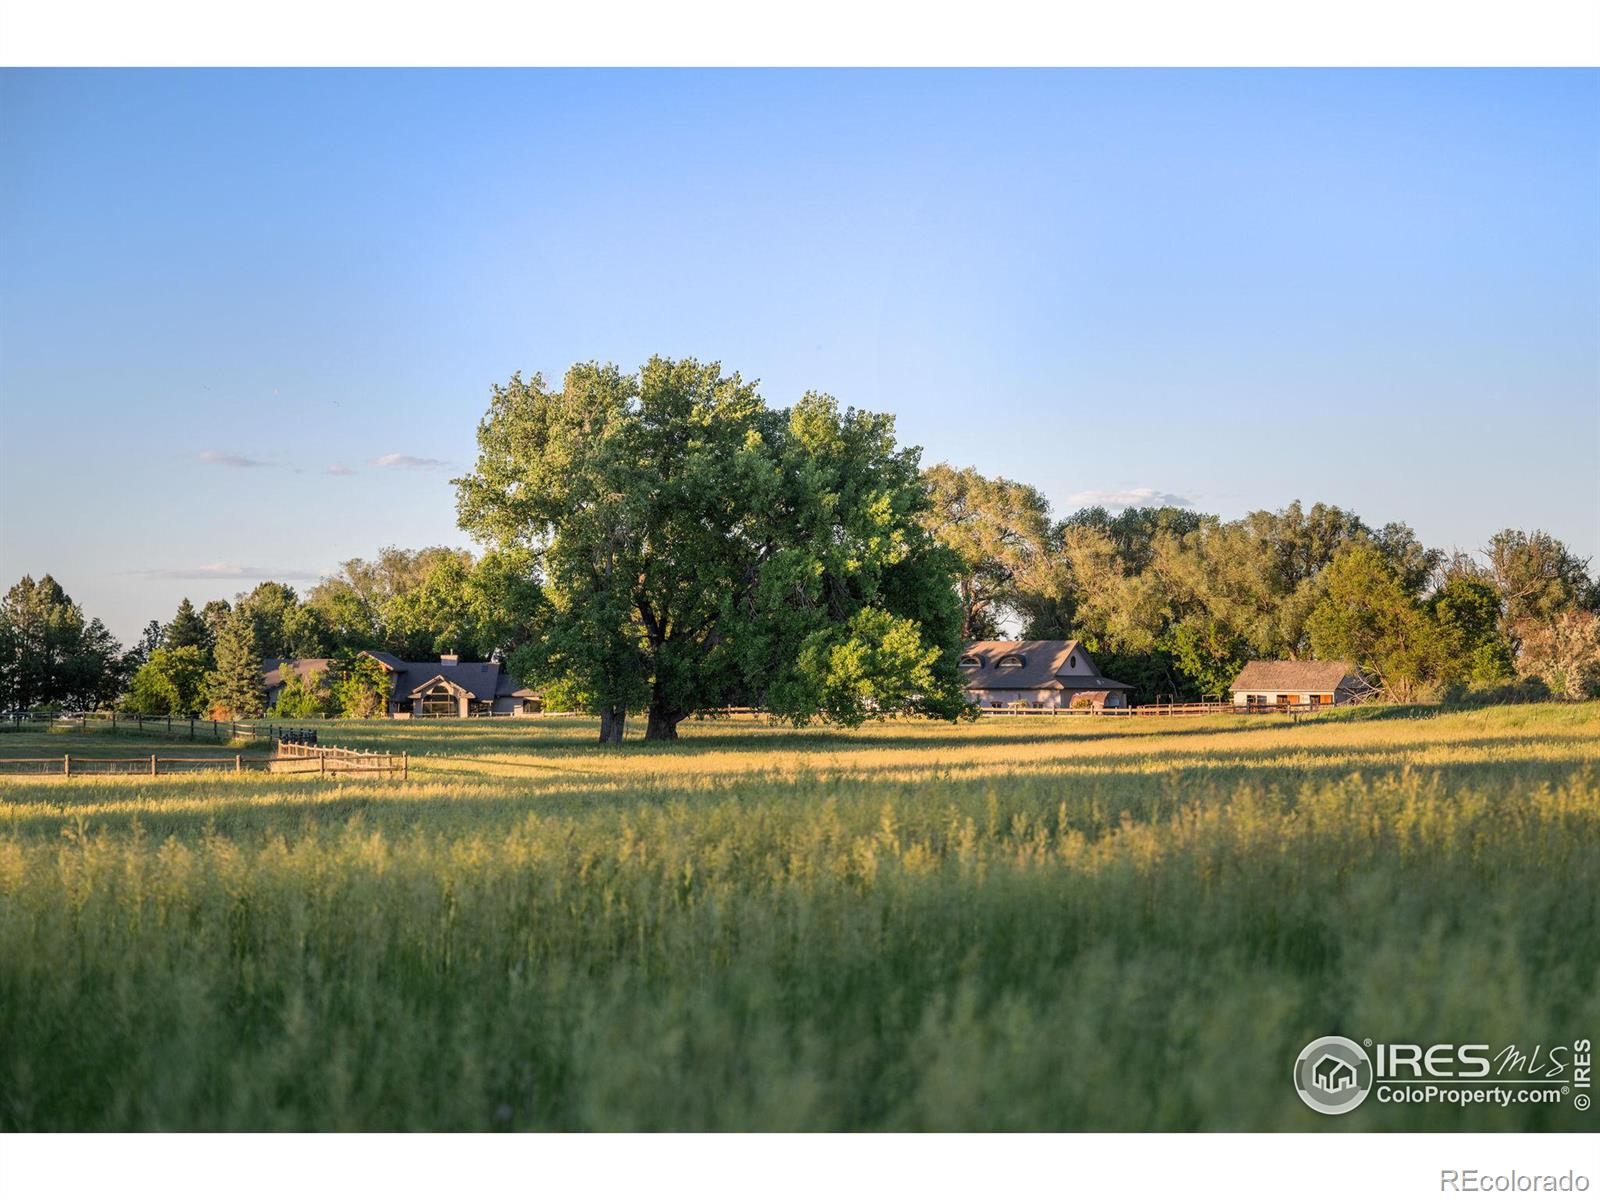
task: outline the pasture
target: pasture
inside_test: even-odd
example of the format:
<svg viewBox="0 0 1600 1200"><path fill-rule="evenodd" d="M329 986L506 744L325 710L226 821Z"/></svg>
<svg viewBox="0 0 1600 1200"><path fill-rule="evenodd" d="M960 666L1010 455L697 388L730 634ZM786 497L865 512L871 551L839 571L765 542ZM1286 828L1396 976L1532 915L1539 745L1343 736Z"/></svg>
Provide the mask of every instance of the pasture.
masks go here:
<svg viewBox="0 0 1600 1200"><path fill-rule="evenodd" d="M685 722L678 744L596 747L591 719L337 723L327 741L410 754L410 782L340 782L263 775L48 779L0 775L0 1129L830 1129L1066 1130L1593 1129L1571 1106L1490 1108L1366 1104L1345 1118L1321 1117L1300 1104L1289 1081L1295 1055L1313 1036L1552 1045L1600 1032L1600 703L1472 710L1368 709L1289 717L987 719L958 726L896 720L849 732L727 721ZM116 736L66 733L31 735L56 754Z"/></svg>

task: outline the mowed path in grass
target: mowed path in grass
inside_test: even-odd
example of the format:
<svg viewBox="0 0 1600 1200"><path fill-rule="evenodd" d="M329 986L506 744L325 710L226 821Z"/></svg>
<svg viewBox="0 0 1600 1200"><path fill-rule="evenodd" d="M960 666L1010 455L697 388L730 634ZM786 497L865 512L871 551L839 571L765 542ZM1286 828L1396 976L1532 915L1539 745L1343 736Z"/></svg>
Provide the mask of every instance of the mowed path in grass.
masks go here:
<svg viewBox="0 0 1600 1200"><path fill-rule="evenodd" d="M1293 1057L1314 1036L1555 1046L1600 1032L1600 703L1469 710L1356 709L1304 718L992 718L955 726L900 719L845 731L734 721L685 722L678 744L598 747L591 719L325 723L323 742L411 754L409 782L247 775L39 778L0 775L0 1129L1594 1129L1594 1116L1568 1106L1367 1105L1340 1119L1313 1114L1288 1085ZM25 735L46 753L151 753L151 739L65 732Z"/></svg>

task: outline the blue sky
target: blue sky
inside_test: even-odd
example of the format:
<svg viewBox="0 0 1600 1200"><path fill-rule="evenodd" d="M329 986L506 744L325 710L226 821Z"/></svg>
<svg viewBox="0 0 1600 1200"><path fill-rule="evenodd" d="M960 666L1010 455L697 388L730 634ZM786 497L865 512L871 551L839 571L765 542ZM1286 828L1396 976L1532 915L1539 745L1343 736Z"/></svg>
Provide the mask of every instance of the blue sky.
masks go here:
<svg viewBox="0 0 1600 1200"><path fill-rule="evenodd" d="M1600 82L1596 72L718 72L714 71L38 72L0 72L0 585L48 571L125 639L188 596L230 596L268 574L303 586L344 559L391 545L460 544L449 477L469 468L490 382L591 358L635 366L653 352L718 360L762 381L768 402L787 405L809 388L898 416L901 438L942 459L1037 484L1063 513L1095 499L1171 498L1229 516L1298 499L1349 505L1373 523L1406 519L1430 545L1478 547L1499 527L1546 527L1586 555L1600 554Z"/></svg>

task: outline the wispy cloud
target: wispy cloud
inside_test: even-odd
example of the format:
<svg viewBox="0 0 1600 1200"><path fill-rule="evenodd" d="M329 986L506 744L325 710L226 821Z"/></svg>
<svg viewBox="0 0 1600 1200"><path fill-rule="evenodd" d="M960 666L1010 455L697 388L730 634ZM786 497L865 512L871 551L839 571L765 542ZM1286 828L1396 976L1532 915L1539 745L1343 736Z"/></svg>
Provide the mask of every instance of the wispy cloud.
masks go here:
<svg viewBox="0 0 1600 1200"><path fill-rule="evenodd" d="M448 465L445 460L398 453L390 453L378 457L372 460L372 465L384 468L426 469L434 469Z"/></svg>
<svg viewBox="0 0 1600 1200"><path fill-rule="evenodd" d="M1074 493L1066 498L1066 505L1070 508L1078 508L1100 506L1109 509L1122 509L1131 507L1168 506L1187 508L1193 506L1194 501L1189 497L1148 487L1137 487L1124 490L1090 490Z"/></svg>
<svg viewBox="0 0 1600 1200"><path fill-rule="evenodd" d="M223 563L213 563L189 567L148 569L130 573L147 578L169 580L200 580L217 579L240 580L309 580L321 578L321 573L299 568L274 568Z"/></svg>
<svg viewBox="0 0 1600 1200"><path fill-rule="evenodd" d="M326 469L326 473L335 476L352 476L358 473L353 468L340 464L331 464Z"/></svg>
<svg viewBox="0 0 1600 1200"><path fill-rule="evenodd" d="M254 459L244 455L229 453L212 449L205 449L198 456L198 460L202 463L240 469L256 468L270 465L263 460Z"/></svg>

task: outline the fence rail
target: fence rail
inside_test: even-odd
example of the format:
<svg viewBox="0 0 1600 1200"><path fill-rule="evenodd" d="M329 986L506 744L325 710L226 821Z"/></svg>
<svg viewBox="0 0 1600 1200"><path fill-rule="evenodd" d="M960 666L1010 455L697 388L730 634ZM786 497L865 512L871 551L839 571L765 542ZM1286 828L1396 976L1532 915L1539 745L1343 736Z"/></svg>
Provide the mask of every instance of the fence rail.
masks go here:
<svg viewBox="0 0 1600 1200"><path fill-rule="evenodd" d="M164 735L176 740L228 742L243 740L307 740L314 745L319 731L308 727L295 727L267 721L239 721L177 716L156 716L111 712L48 712L20 710L0 713L0 731L30 729L75 729L83 731Z"/></svg>
<svg viewBox="0 0 1600 1200"><path fill-rule="evenodd" d="M405 751L398 753L375 751L362 751L333 746L321 746L293 741L280 741L278 745L278 763L316 763L315 768L278 768L287 773L307 773L311 770L324 775L369 772L385 772L385 777L407 779L409 772L409 754Z"/></svg>
<svg viewBox="0 0 1600 1200"><path fill-rule="evenodd" d="M1301 714L1317 712L1333 705L1274 703L1236 705L1225 702L1194 702L1153 704L1119 708L1061 708L1009 706L979 708L981 716L1100 717L1132 717L1234 714L1244 715L1267 714Z"/></svg>
<svg viewBox="0 0 1600 1200"><path fill-rule="evenodd" d="M314 774L324 778L356 774L380 774L385 778L409 779L409 753L372 752L311 745L304 742L279 740L273 755L187 756L153 754L135 757L120 757L72 755L0 758L0 772L71 777L77 775L157 775L217 771L236 773L251 771L293 775Z"/></svg>

